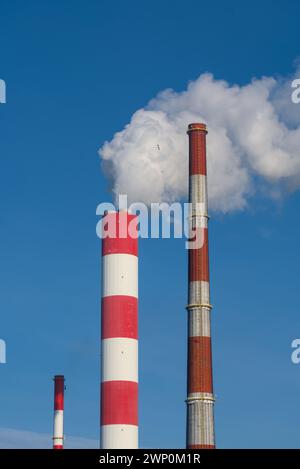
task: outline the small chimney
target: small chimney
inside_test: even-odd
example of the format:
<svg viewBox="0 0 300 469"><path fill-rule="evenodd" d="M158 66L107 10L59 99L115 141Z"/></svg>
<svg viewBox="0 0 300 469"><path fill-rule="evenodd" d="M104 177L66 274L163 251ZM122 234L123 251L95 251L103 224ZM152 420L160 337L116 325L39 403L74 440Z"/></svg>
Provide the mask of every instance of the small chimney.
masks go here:
<svg viewBox="0 0 300 469"><path fill-rule="evenodd" d="M63 424L64 402L64 394L65 386L64 384L65 380L63 375L55 375L54 380L54 415L53 438L53 449L63 449L64 441Z"/></svg>

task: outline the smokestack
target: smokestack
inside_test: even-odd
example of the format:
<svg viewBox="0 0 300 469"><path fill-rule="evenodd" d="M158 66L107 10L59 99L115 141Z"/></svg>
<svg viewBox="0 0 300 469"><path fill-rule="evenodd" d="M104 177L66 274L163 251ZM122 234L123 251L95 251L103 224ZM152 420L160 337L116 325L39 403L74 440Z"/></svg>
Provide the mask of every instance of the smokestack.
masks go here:
<svg viewBox="0 0 300 469"><path fill-rule="evenodd" d="M103 219L102 264L102 311L101 324L102 342L101 346L102 350L101 417L101 441L100 445L102 449L138 449L138 248L137 229L138 217L125 211L119 212L108 212Z"/></svg>
<svg viewBox="0 0 300 469"><path fill-rule="evenodd" d="M209 272L208 239L207 179L206 162L206 124L193 123L188 126L189 144L189 201L191 205L191 226L196 232L201 241L200 246L189 250L188 255L188 303L187 307L188 317L188 342L187 385L187 426L186 447L191 448L215 448L214 427L214 401L212 379L212 363L210 317L211 307L210 303Z"/></svg>
<svg viewBox="0 0 300 469"><path fill-rule="evenodd" d="M64 382L65 380L63 375L55 375L54 380L54 415L53 438L53 449L63 449L64 438L63 429L63 424L64 402L64 393L65 387Z"/></svg>

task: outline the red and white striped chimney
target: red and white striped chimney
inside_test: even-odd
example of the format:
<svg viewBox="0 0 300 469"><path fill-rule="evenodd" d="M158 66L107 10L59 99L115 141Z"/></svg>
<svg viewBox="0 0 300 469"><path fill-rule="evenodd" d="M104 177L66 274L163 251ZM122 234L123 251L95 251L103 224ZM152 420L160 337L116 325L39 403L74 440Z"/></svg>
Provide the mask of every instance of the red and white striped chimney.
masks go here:
<svg viewBox="0 0 300 469"><path fill-rule="evenodd" d="M64 375L56 375L54 378L54 414L53 437L53 449L63 449L64 440L63 427L64 400L64 391L65 387L64 382Z"/></svg>
<svg viewBox="0 0 300 469"><path fill-rule="evenodd" d="M199 123L193 123L188 126L189 144L189 201L191 205L192 228L201 234L201 246L189 250L188 254L189 274L188 303L187 307L188 317L188 352L187 395L187 448L215 448L214 425L214 400L212 378L212 365L210 315L211 311L209 277L208 230L207 179L206 162L206 136L207 132L205 124Z"/></svg>
<svg viewBox="0 0 300 469"><path fill-rule="evenodd" d="M138 447L138 261L137 216L124 211L119 212L108 212L102 221L105 234L102 244L102 315L101 319L102 347L101 420L101 449L125 448L134 449Z"/></svg>

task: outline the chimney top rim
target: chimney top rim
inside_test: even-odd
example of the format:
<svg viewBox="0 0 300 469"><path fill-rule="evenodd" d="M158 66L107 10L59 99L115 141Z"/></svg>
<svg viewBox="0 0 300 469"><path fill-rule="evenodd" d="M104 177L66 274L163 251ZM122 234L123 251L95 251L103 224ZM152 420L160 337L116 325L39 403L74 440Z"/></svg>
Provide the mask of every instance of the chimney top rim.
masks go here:
<svg viewBox="0 0 300 469"><path fill-rule="evenodd" d="M207 133L207 129L206 124L202 123L190 123L188 126L187 134L188 133L192 131L203 131Z"/></svg>

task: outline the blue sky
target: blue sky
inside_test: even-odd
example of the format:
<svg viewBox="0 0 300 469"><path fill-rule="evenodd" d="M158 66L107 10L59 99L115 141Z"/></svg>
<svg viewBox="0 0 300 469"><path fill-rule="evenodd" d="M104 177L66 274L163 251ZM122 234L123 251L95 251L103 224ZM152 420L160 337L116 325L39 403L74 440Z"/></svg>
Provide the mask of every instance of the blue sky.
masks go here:
<svg viewBox="0 0 300 469"><path fill-rule="evenodd" d="M245 84L254 76L291 74L293 62L299 55L299 23L300 5L295 1L234 2L158 1L145 2L129 1L27 1L1 0L0 7L2 21L0 35L1 52L0 77L7 83L7 104L0 106L0 286L0 338L7 342L7 365L0 365L0 428L10 428L12 444L18 445L20 432L39 434L36 445L46 445L44 435L52 432L52 375L63 373L66 377L65 432L69 435L95 441L99 435L100 242L95 233L97 204L111 199L109 184L101 172L98 149L129 121L131 114L164 88L184 89L188 81L207 71L231 83ZM291 341L300 336L299 263L299 193L295 193L278 203L255 197L247 211L226 216L214 214L210 223L211 279L212 286L214 377L216 404L216 438L218 447L298 447L298 436L300 381L300 367L291 363ZM187 280L186 253L183 240L141 240L140 246L140 443L142 447L185 447L186 284Z"/></svg>

